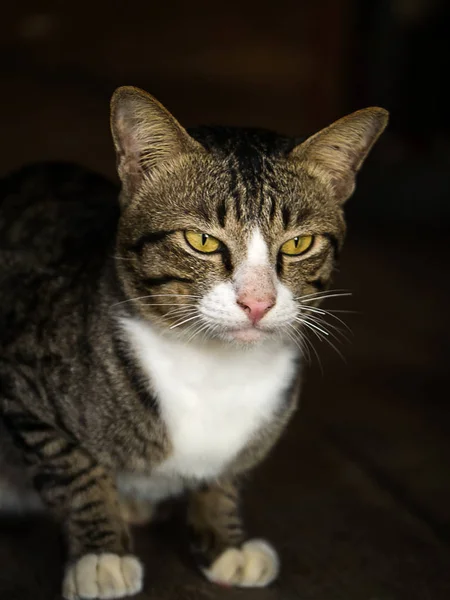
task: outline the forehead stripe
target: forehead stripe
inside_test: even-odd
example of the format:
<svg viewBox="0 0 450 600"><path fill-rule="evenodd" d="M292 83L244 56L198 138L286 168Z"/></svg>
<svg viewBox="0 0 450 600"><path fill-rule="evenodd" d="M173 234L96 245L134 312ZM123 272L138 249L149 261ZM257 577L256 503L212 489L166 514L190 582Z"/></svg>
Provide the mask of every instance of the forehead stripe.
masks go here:
<svg viewBox="0 0 450 600"><path fill-rule="evenodd" d="M227 210L226 201L224 197L221 202L220 201L217 207L217 217L220 225L223 229L225 226L226 216Z"/></svg>

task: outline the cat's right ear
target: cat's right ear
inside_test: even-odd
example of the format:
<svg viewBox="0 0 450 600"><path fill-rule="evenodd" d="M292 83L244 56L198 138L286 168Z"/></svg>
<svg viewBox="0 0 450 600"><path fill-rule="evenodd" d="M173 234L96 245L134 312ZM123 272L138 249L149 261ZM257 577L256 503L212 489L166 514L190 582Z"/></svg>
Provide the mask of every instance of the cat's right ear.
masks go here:
<svg viewBox="0 0 450 600"><path fill-rule="evenodd" d="M137 88L129 86L117 88L112 97L111 104L111 129L117 155L118 173L123 185L124 196L130 198L140 185L144 176L160 169L168 169L182 154L204 151L199 143L194 140L169 112L154 98L149 94Z"/></svg>

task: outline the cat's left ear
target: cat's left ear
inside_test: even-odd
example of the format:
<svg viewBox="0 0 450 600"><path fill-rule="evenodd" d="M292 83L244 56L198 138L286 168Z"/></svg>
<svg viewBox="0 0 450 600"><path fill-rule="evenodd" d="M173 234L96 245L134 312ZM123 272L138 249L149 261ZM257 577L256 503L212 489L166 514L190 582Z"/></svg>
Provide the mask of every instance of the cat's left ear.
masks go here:
<svg viewBox="0 0 450 600"><path fill-rule="evenodd" d="M289 157L296 161L300 161L301 165L310 175L324 183L338 202L343 203L350 197L354 190L356 181L356 175L374 144L387 125L389 113L384 109L376 107L371 107L353 113L341 119L307 139L292 150Z"/></svg>
<svg viewBox="0 0 450 600"><path fill-rule="evenodd" d="M195 152L204 152L200 144L193 139L164 106L148 93L138 88L130 86L124 86L117 89L111 98L111 129L117 155L118 172L123 184L123 195L129 199L138 188L145 174L169 168L184 154Z"/></svg>

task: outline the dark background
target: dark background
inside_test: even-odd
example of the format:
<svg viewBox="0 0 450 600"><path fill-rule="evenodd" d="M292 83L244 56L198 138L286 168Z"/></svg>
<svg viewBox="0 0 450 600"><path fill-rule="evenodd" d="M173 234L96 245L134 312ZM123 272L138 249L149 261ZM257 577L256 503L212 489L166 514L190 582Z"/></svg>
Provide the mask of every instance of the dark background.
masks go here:
<svg viewBox="0 0 450 600"><path fill-rule="evenodd" d="M0 107L1 171L5 173L27 162L51 159L76 161L115 178L115 162L108 126L108 101L116 85L138 85L155 95L186 126L204 123L266 126L292 135L312 133L352 110L378 104L391 111L391 123L364 167L356 194L348 204L349 236L335 286L353 290L352 298L330 300L327 307L354 310L357 314L341 315L352 329L351 343L338 344L346 362L315 339L324 374L315 359L309 369L301 410L269 461L257 471L248 490L247 510L252 530L275 541L285 564L279 583L269 590L233 592L208 585L193 571L170 530L152 537L147 529L137 534L138 548L148 570L145 598L245 598L319 600L442 600L450 598L450 451L449 308L450 149L448 76L450 71L450 3L445 0L343 0L255 2L176 2L80 0L77 4L20 2L3 6L0 45L1 86ZM5 525L0 531L0 599L58 598L61 561L57 530L35 519L24 526Z"/></svg>

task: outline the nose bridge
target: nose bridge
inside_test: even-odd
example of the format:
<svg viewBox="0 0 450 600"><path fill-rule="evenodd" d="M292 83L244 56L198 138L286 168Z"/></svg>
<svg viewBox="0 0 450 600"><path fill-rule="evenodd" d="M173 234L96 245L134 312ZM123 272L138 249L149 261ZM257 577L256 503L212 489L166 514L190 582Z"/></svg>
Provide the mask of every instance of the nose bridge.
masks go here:
<svg viewBox="0 0 450 600"><path fill-rule="evenodd" d="M263 302L274 301L276 294L274 271L272 267L268 264L262 265L258 265L246 264L237 275L235 285L237 296L241 299L251 299L256 302Z"/></svg>

